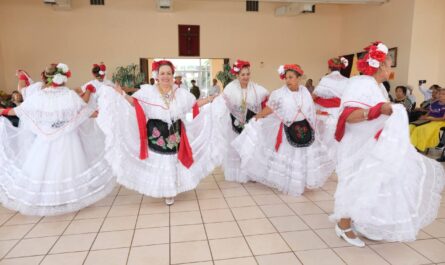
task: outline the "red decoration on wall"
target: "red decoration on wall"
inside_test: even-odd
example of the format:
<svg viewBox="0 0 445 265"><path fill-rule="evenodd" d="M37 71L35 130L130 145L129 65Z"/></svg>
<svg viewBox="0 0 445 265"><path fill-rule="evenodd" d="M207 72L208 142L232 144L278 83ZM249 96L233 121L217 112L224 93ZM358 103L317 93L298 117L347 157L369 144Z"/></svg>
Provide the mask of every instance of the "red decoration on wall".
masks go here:
<svg viewBox="0 0 445 265"><path fill-rule="evenodd" d="M200 56L200 26L198 25L178 25L179 55L180 56Z"/></svg>

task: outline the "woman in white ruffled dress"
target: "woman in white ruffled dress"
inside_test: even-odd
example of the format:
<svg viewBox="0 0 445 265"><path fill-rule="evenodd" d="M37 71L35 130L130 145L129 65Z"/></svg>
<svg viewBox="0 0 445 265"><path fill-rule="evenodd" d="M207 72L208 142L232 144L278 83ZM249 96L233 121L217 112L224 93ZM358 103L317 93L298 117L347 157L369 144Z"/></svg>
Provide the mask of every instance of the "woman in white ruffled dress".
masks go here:
<svg viewBox="0 0 445 265"><path fill-rule="evenodd" d="M174 65L169 61L164 60L153 63L152 70L158 81L156 85L142 85L139 91L130 96L126 95L120 87L116 87L117 93L109 89L104 89L99 100L100 113L97 119L100 127L105 133L108 152L107 157L113 167L118 183L151 197L165 198L167 206L173 204L175 196L180 193L194 189L204 177L211 173L215 166L211 159L210 153L211 121L209 106L198 108L210 102L213 98L209 98L198 100L186 89L176 87L173 83Z"/></svg>
<svg viewBox="0 0 445 265"><path fill-rule="evenodd" d="M26 100L19 106L13 109L1 109L2 115L17 115L20 119L20 128L13 128L5 118L0 117L0 180L0 200L3 206L20 212L27 215L53 215L76 211L92 204L109 194L115 185L111 168L104 157L104 143L102 138L87 130L82 129L83 125L94 111L73 91L64 85L71 73L65 64L51 64L42 74L42 78L45 84L39 89L27 95Z"/></svg>
<svg viewBox="0 0 445 265"><path fill-rule="evenodd" d="M358 237L358 233L372 240L401 241L413 241L421 228L433 222L439 209L444 181L444 170L439 163L418 153L410 143L407 113L403 106L390 104L386 90L381 83L390 77L392 58L387 56L388 48L379 41L366 48L367 54L358 63L359 71L364 75L351 78L342 97L342 112L339 119L336 132L336 139L340 142L338 148L338 164L336 170L338 177L338 184L335 196L335 207L331 219L336 221L335 232L353 246L364 247L365 243Z"/></svg>
<svg viewBox="0 0 445 265"><path fill-rule="evenodd" d="M279 89L272 92L265 109L255 117L259 120L254 120L247 124L241 135L234 140L232 144L241 158L241 170L245 172L255 180L272 187L276 188L284 193L296 196L301 195L306 188L316 188L321 187L332 173L335 167L327 152L326 148L321 142L316 127L316 116L315 107L310 93L305 87L299 84L303 72L298 65L290 64L279 67L280 79L285 79L285 85Z"/></svg>
<svg viewBox="0 0 445 265"><path fill-rule="evenodd" d="M226 181L234 181L244 183L250 180L248 174L241 169L241 159L239 155L231 145L232 141L237 138L251 118L261 111L268 97L268 91L263 87L251 81L250 80L250 63L246 61L239 60L233 65L231 72L238 78L226 86L221 94L215 100L212 104L212 119L213 127L212 132L213 159L221 163Z"/></svg>
<svg viewBox="0 0 445 265"><path fill-rule="evenodd" d="M328 66L331 72L322 78L312 94L313 96L317 112L318 129L319 129L321 141L327 146L329 154L335 162L336 158L336 151L338 143L335 139L334 135L339 114L339 110L341 103L341 97L349 79L345 77L340 73L340 69L345 69L348 65L348 61L343 57L340 58L331 58L328 62Z"/></svg>

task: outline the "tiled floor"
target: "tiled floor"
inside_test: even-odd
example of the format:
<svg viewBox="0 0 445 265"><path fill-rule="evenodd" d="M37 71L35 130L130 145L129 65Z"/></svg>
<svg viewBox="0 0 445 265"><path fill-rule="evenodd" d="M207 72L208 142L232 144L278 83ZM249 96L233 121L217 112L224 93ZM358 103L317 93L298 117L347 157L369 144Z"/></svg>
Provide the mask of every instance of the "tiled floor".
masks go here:
<svg viewBox="0 0 445 265"><path fill-rule="evenodd" d="M354 248L337 238L328 217L333 208L333 196L336 186L335 178L331 178L322 189L307 192L301 197L290 197L257 183L239 184L224 181L221 171L216 171L200 184L197 189L180 195L174 205L169 208L159 199L148 198L122 187L117 187L113 194L93 206L72 214L53 217L26 217L0 207L0 265L81 265L166 265L170 264L217 265L283 265L312 264L316 265L357 264L361 265L376 264L445 264L445 199L443 199L438 219L420 233L417 241L409 243L383 243L369 242L366 248Z"/></svg>

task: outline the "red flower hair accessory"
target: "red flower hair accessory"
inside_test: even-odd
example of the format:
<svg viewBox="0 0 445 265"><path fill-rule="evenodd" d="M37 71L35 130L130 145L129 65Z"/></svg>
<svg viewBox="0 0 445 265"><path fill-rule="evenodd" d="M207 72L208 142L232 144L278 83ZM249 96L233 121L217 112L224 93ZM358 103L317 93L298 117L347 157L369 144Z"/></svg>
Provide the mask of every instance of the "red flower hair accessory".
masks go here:
<svg viewBox="0 0 445 265"><path fill-rule="evenodd" d="M176 73L175 72L175 68L172 62L168 60L160 60L158 61L153 61L152 66L152 74L154 78L156 78L160 67L163 65L167 65L171 67L172 71L172 74Z"/></svg>
<svg viewBox="0 0 445 265"><path fill-rule="evenodd" d="M230 71L233 75L238 75L242 69L246 67L250 67L250 62L247 61L237 60L235 64L233 64L233 66Z"/></svg>
<svg viewBox="0 0 445 265"><path fill-rule="evenodd" d="M280 76L280 79L284 79L285 77L286 71L290 70L293 71L297 72L298 74L303 75L304 73L304 72L299 65L295 64L284 64L286 65L282 65L278 68L278 72Z"/></svg>
<svg viewBox="0 0 445 265"><path fill-rule="evenodd" d="M98 73L98 74L102 79L105 76L106 72L106 65L102 62L99 64L94 64L93 67L93 71L95 68L99 68L100 69Z"/></svg>
<svg viewBox="0 0 445 265"><path fill-rule="evenodd" d="M328 60L328 65L330 69L340 70L341 69L346 69L344 68L348 67L349 63L347 59L343 57L339 57L341 58L332 58Z"/></svg>
<svg viewBox="0 0 445 265"><path fill-rule="evenodd" d="M364 49L368 53L361 59L359 59L357 66L358 70L363 74L368 75L374 75L377 71L381 64L386 60L388 52L388 47L380 41L377 41L368 46Z"/></svg>

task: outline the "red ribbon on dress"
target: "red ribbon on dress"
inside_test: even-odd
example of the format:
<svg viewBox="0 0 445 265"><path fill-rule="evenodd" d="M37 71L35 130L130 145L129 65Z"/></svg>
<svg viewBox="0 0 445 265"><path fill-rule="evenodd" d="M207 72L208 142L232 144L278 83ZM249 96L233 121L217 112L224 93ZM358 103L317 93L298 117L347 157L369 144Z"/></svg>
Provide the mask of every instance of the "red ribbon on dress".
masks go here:
<svg viewBox="0 0 445 265"><path fill-rule="evenodd" d="M8 116L9 111L13 108L7 108L5 109L1 112L1 115L6 116Z"/></svg>
<svg viewBox="0 0 445 265"><path fill-rule="evenodd" d="M193 118L194 118L199 115L200 112L199 107L197 103L196 102L193 106Z"/></svg>
<svg viewBox="0 0 445 265"><path fill-rule="evenodd" d="M144 112L139 102L135 97L134 100L134 104L139 131L140 139L140 154L139 156L141 160L148 158L148 145L147 134L146 121L146 117Z"/></svg>
<svg viewBox="0 0 445 265"><path fill-rule="evenodd" d="M96 88L91 84L89 84L86 86L86 90L92 92L90 93L95 93L96 92Z"/></svg>
<svg viewBox="0 0 445 265"><path fill-rule="evenodd" d="M280 123L280 125L276 138L275 150L277 153L282 142L283 126L285 125L282 123Z"/></svg>
<svg viewBox="0 0 445 265"><path fill-rule="evenodd" d="M21 80L25 81L26 86L29 86L30 84L30 82L28 78L25 74L21 73L18 77L19 80Z"/></svg>
<svg viewBox="0 0 445 265"><path fill-rule="evenodd" d="M178 155L178 159L186 168L190 168L194 162L193 157L193 153L190 145L188 139L185 128L183 122L181 122L181 133L179 150Z"/></svg>
<svg viewBox="0 0 445 265"><path fill-rule="evenodd" d="M261 106L263 110L267 105L266 105L268 101L269 97L267 97L261 102Z"/></svg>
<svg viewBox="0 0 445 265"><path fill-rule="evenodd" d="M331 98L326 98L316 97L314 100L315 103L323 107L328 108L335 108L340 107L341 103L341 99L337 97Z"/></svg>
<svg viewBox="0 0 445 265"><path fill-rule="evenodd" d="M355 107L346 107L341 114L338 120L335 135L335 139L339 142L341 141L343 137L345 132L346 122L347 118L356 110L362 109L363 108ZM372 120L378 118L381 114L381 108L384 103L385 102L381 102L370 108L369 107L368 120ZM376 139L378 139L382 131L381 129L380 131L376 133L375 138Z"/></svg>

